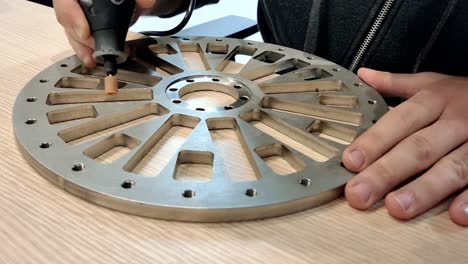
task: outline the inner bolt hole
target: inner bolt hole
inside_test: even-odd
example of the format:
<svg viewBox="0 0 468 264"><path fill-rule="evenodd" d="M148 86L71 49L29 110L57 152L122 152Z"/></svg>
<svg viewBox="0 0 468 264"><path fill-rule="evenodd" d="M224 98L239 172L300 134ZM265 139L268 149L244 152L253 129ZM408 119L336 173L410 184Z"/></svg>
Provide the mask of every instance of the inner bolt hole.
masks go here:
<svg viewBox="0 0 468 264"><path fill-rule="evenodd" d="M73 165L72 170L74 171L78 171L76 172L81 171L84 169L84 164L80 163Z"/></svg>
<svg viewBox="0 0 468 264"><path fill-rule="evenodd" d="M28 119L25 123L29 125L35 124L37 121L36 119Z"/></svg>
<svg viewBox="0 0 468 264"><path fill-rule="evenodd" d="M195 196L195 192L191 190L185 190L182 194L183 197L188 198L193 198L191 197Z"/></svg>
<svg viewBox="0 0 468 264"><path fill-rule="evenodd" d="M309 187L311 184L311 180L306 178L305 179L301 179L299 182L300 184L306 187Z"/></svg>
<svg viewBox="0 0 468 264"><path fill-rule="evenodd" d="M51 147L51 143L49 142L44 142L40 144L39 147L43 149L50 148Z"/></svg>
<svg viewBox="0 0 468 264"><path fill-rule="evenodd" d="M246 195L250 197L254 197L257 196L257 192L256 189L247 189L245 193Z"/></svg>
<svg viewBox="0 0 468 264"><path fill-rule="evenodd" d="M127 189L133 188L135 186L135 182L130 180L125 180L127 181L124 181L121 185L122 188Z"/></svg>

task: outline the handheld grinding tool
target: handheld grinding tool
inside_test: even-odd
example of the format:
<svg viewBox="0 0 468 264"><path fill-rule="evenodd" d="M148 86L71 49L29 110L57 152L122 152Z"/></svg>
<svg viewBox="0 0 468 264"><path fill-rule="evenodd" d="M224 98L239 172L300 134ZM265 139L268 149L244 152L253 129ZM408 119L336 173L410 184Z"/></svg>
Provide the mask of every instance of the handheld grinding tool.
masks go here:
<svg viewBox="0 0 468 264"><path fill-rule="evenodd" d="M117 72L117 65L126 61L127 55L124 50L124 46L126 37L131 20L134 13L135 5L135 0L80 0L80 4L87 19L92 34L95 40L95 51L93 55L96 62L103 64L107 75L105 82L105 87L106 93L113 94L117 93L117 80L114 76Z"/></svg>

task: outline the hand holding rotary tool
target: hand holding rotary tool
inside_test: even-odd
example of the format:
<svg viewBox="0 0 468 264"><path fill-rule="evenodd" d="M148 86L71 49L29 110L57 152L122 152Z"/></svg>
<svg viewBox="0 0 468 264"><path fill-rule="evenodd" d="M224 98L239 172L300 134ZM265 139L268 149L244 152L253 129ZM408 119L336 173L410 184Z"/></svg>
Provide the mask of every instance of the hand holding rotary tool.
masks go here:
<svg viewBox="0 0 468 264"><path fill-rule="evenodd" d="M108 74L114 76L117 70L117 64L125 60L127 56L124 51L124 43L127 31L133 16L133 21L146 10L153 10L156 0L54 0L53 3L57 19L64 28L68 39L77 56L82 60L85 67L92 68L96 66L96 60L104 64ZM117 81L111 78L106 87L113 83L116 87ZM164 0L158 0L158 3Z"/></svg>
<svg viewBox="0 0 468 264"><path fill-rule="evenodd" d="M107 0L54 0L53 3L57 18L59 22L64 28L69 41L78 56L83 62L84 66L92 68L96 66L96 61L103 64L109 76L105 80L105 86L108 93L117 93L117 81L114 76L117 71L117 65L126 60L127 56L124 51L124 44L125 38L129 25L137 19L139 15L147 14L159 16L166 16L185 8L182 6L187 5L187 11L182 21L175 27L169 30L163 31L149 31L140 33L150 36L156 36L173 35L182 29L188 22L196 5L196 0Z"/></svg>
<svg viewBox="0 0 468 264"><path fill-rule="evenodd" d="M96 62L103 64L107 75L105 79L105 92L109 94L115 94L118 90L118 83L115 75L117 72L117 65L126 61L128 55L124 52L124 46L125 40L135 8L135 0L80 0L80 5L82 8L90 27L91 33L95 41L95 47L93 57Z"/></svg>

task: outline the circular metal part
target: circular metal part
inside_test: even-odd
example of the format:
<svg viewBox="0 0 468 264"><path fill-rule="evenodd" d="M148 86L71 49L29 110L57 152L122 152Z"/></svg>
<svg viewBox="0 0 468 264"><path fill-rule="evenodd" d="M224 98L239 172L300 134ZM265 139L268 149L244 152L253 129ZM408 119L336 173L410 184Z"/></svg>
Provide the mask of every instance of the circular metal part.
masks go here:
<svg viewBox="0 0 468 264"><path fill-rule="evenodd" d="M148 38L128 42L131 52L128 61L122 65L117 74L119 91L116 95L105 94L103 88L104 68L85 69L76 56L69 57L51 66L32 79L18 96L13 113L14 128L19 148L30 163L44 177L69 192L91 202L110 208L138 215L173 220L205 222L216 222L260 219L297 212L325 203L339 196L345 183L354 175L341 164L341 154L345 147L383 115L388 109L382 98L355 75L338 65L307 53L275 45L234 39L197 37L193 38ZM208 100L192 101L193 94L209 92L226 101L214 103Z"/></svg>

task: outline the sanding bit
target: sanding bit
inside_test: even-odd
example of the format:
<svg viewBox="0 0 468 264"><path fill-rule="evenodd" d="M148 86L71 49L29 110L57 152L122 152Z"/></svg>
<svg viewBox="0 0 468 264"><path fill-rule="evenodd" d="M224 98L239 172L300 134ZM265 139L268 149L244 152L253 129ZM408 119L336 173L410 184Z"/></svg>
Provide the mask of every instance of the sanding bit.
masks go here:
<svg viewBox="0 0 468 264"><path fill-rule="evenodd" d="M105 87L106 93L117 93L117 81L114 76L117 74L117 65L126 61L128 56L124 49L126 36L134 13L135 5L135 0L80 0L80 4L88 21L90 27L91 33L95 40L95 49L93 56L96 62L103 64L107 75L106 79L112 78L112 80L105 81ZM110 87L110 83L116 86Z"/></svg>

